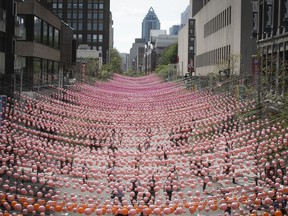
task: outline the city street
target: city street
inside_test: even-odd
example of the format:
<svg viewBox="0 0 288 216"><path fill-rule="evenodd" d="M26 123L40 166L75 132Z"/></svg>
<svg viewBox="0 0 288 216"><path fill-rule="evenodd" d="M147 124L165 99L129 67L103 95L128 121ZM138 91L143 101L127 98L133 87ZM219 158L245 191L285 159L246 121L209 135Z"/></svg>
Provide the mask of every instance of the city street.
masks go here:
<svg viewBox="0 0 288 216"><path fill-rule="evenodd" d="M54 96L34 92L34 99L23 95L21 102L8 101L4 114L5 118L2 122L0 137L1 161L0 172L1 176L0 191L2 216L6 213L28 215L137 215L245 215L283 215L287 212L288 184L287 162L288 150L288 130L279 123L257 118L255 114L255 100L241 99L223 94L215 94L208 90L197 91L186 89L181 82L163 82L155 74L134 78L114 74L113 78L107 82L97 82L93 85L77 83L67 89L54 88L58 96Z"/></svg>

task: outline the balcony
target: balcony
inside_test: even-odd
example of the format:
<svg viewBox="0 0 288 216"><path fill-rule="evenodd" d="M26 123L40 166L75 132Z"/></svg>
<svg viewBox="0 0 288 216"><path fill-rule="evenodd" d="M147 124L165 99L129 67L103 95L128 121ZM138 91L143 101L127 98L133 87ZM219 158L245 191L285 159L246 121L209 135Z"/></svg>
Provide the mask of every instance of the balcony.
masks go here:
<svg viewBox="0 0 288 216"><path fill-rule="evenodd" d="M24 30L24 22L23 18L16 16L15 19L15 34L14 32L15 37L21 38L22 36L23 38Z"/></svg>
<svg viewBox="0 0 288 216"><path fill-rule="evenodd" d="M6 11L0 8L0 32L5 32L6 30Z"/></svg>

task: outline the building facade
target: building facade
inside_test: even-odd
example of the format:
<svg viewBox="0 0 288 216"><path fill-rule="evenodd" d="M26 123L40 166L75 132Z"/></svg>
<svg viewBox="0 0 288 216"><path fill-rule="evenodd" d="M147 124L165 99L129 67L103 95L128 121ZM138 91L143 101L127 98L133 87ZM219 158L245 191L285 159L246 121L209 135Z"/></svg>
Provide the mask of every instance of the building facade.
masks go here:
<svg viewBox="0 0 288 216"><path fill-rule="evenodd" d="M14 85L15 77L17 70L20 66L18 61L14 61L15 59L15 45L17 38L22 37L23 31L23 20L17 16L17 2L13 0L1 0L0 3L0 95L6 95L10 97L14 96L15 87Z"/></svg>
<svg viewBox="0 0 288 216"><path fill-rule="evenodd" d="M109 56L111 45L111 37L110 37L112 25L111 21L110 4L110 0L44 0L48 8L54 12L58 16L71 26L74 30L74 37L77 41L77 44L87 44L93 50L99 50L102 54L103 63L105 64L109 62Z"/></svg>
<svg viewBox="0 0 288 216"><path fill-rule="evenodd" d="M181 25L173 25L173 26L169 28L169 34L172 35L178 35L179 30L181 29Z"/></svg>
<svg viewBox="0 0 288 216"><path fill-rule="evenodd" d="M22 38L17 40L16 47L16 54L21 56L19 60L23 62L23 76L22 89L25 91L35 90L52 84L58 83L61 57L60 52L60 48L61 20L54 14L41 5L37 0L25 0L24 2L18 3L18 15L24 19L24 33Z"/></svg>
<svg viewBox="0 0 288 216"><path fill-rule="evenodd" d="M191 11L190 7L191 3L181 14L181 28L182 28L189 23L188 22L188 21L190 17Z"/></svg>
<svg viewBox="0 0 288 216"><path fill-rule="evenodd" d="M182 27L178 34L178 55L179 73L178 75L183 77L184 76L190 71L188 71L189 59L188 55L189 53L189 39L188 41L189 35L189 20L191 20L193 16L193 14L196 14L199 10L199 4L202 8L203 4L202 0L190 0L189 5L186 9L181 15L181 25Z"/></svg>
<svg viewBox="0 0 288 216"><path fill-rule="evenodd" d="M122 69L124 73L127 71L128 71L128 64L129 58L129 54L125 53L120 53L120 54L122 61Z"/></svg>
<svg viewBox="0 0 288 216"><path fill-rule="evenodd" d="M250 75L252 66L252 55L256 54L256 40L253 36L253 17L252 2L245 0L221 0L205 1L201 2L196 0L197 6L194 8L197 13L192 17L196 22L196 45L196 74L200 76L204 76L210 73L220 73L222 70L229 75L233 74ZM233 66L230 63L220 70L217 66L224 62L231 62L233 57ZM198 7L202 4L202 7Z"/></svg>
<svg viewBox="0 0 288 216"><path fill-rule="evenodd" d="M259 8L258 30L257 39L257 43L261 60L261 66L260 70L263 80L266 80L267 85L266 90L273 94L280 95L288 91L288 46L288 0L260 0L259 5L255 2L255 11Z"/></svg>
<svg viewBox="0 0 288 216"><path fill-rule="evenodd" d="M160 22L153 8L151 7L148 12L144 19L143 18L142 27L142 38L145 39L145 43L147 43L150 39L150 30L154 29L156 30L160 30Z"/></svg>
<svg viewBox="0 0 288 216"><path fill-rule="evenodd" d="M143 65L142 61L144 60L140 59L139 59L138 55L139 51L139 47L145 48L145 39L141 38L136 38L134 44L133 42L132 46L130 50L129 57L129 63L128 68L133 70L136 71L141 71L142 69L142 65Z"/></svg>
<svg viewBox="0 0 288 216"><path fill-rule="evenodd" d="M23 19L24 27L24 31L23 36L16 41L15 52L17 57L15 62L19 61L21 75L20 85L21 83L21 91L30 91L41 90L41 89L51 85L58 85L61 83L66 70L71 69L73 51L72 50L72 39L73 33L71 28L61 21L61 19L41 4L36 0L26 0L17 4L18 16ZM63 52L60 51L62 47Z"/></svg>

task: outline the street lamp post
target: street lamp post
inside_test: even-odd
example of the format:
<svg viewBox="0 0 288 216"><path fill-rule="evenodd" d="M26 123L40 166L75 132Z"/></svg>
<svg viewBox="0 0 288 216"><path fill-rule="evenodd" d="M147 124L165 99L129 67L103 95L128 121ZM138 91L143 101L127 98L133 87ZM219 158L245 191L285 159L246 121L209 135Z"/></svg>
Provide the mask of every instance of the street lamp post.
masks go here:
<svg viewBox="0 0 288 216"><path fill-rule="evenodd" d="M148 51L147 53L148 47L146 43L145 46L144 58L145 64L145 74L149 73L148 72L148 58L147 60L148 56Z"/></svg>

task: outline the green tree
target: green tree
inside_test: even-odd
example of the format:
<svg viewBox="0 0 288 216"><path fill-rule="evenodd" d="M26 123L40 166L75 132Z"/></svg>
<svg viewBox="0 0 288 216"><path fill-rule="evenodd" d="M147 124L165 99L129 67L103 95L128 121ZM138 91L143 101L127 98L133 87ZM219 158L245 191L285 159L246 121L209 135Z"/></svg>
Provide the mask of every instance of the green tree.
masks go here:
<svg viewBox="0 0 288 216"><path fill-rule="evenodd" d="M159 77L160 76L162 79L167 80L168 80L169 76L169 64L175 64L177 63L178 53L178 43L174 43L165 49L161 55L159 60L159 64L157 66L156 70L155 70Z"/></svg>
<svg viewBox="0 0 288 216"><path fill-rule="evenodd" d="M120 54L116 48L114 48L111 50L110 57L110 64L109 62L110 68L108 69L112 70L112 72L122 73L123 72L122 69L122 59L120 55Z"/></svg>
<svg viewBox="0 0 288 216"><path fill-rule="evenodd" d="M226 78L228 78L235 75L236 73L240 68L241 59L241 55L239 54L231 54L227 56L227 57L220 60L215 65L215 70L216 68L217 72L221 72L225 74Z"/></svg>
<svg viewBox="0 0 288 216"><path fill-rule="evenodd" d="M164 80L166 80L168 77L169 70L169 66L168 64L166 65L158 65L156 69L156 74L161 78Z"/></svg>
<svg viewBox="0 0 288 216"><path fill-rule="evenodd" d="M87 76L96 77L99 71L99 60L91 58L87 58L86 61L86 74Z"/></svg>
<svg viewBox="0 0 288 216"><path fill-rule="evenodd" d="M114 72L118 73L122 73L122 59L120 55L120 54L117 49L113 48L110 53L110 62L102 66L100 71L99 72L97 76L97 78L103 81L104 81L108 79L112 76Z"/></svg>
<svg viewBox="0 0 288 216"><path fill-rule="evenodd" d="M178 43L175 43L166 48L162 54L161 55L161 56L159 60L159 64L162 65L174 64L177 63L178 49Z"/></svg>

